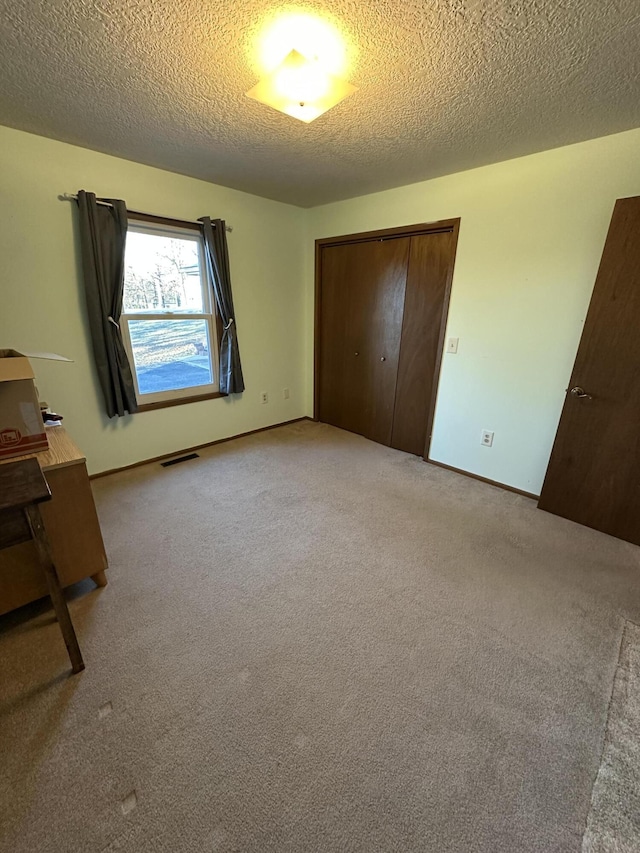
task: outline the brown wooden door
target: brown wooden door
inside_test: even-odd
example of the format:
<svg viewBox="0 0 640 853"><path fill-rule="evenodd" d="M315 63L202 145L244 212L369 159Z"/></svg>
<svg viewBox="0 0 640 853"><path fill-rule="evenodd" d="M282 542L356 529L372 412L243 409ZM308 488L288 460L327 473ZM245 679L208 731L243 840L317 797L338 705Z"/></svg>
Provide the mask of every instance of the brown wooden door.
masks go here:
<svg viewBox="0 0 640 853"><path fill-rule="evenodd" d="M432 419L448 303L448 295L455 253L457 234L452 231L412 236L411 241L405 298L391 447L422 456L428 454L428 434Z"/></svg>
<svg viewBox="0 0 640 853"><path fill-rule="evenodd" d="M320 420L388 445L391 438L410 238L396 238L323 247L321 260L322 282L320 333L321 339L319 411Z"/></svg>
<svg viewBox="0 0 640 853"><path fill-rule="evenodd" d="M640 545L640 197L617 200L552 453L538 506L545 510Z"/></svg>

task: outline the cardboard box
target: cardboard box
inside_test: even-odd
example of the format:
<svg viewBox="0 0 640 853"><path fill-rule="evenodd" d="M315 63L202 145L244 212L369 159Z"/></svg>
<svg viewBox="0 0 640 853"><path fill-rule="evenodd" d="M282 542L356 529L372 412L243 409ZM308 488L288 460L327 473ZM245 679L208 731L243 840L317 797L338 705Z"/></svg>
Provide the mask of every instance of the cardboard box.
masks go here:
<svg viewBox="0 0 640 853"><path fill-rule="evenodd" d="M10 349L0 349L0 460L48 449L48 443L34 382L34 374L28 358L21 353Z"/></svg>

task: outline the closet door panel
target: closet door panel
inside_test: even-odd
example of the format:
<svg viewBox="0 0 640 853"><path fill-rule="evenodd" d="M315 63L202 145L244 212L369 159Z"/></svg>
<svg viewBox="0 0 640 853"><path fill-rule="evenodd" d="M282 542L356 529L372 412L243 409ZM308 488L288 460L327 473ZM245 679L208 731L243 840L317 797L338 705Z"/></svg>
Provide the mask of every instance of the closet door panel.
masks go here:
<svg viewBox="0 0 640 853"><path fill-rule="evenodd" d="M411 240L397 381L391 447L422 456L425 449L433 393L438 381L437 372L441 330L446 319L444 309L455 250L455 235L450 232L428 234L412 237Z"/></svg>
<svg viewBox="0 0 640 853"><path fill-rule="evenodd" d="M351 304L351 319L356 330L361 371L362 388L356 431L376 442L389 445L391 440L403 311L410 242L409 238L400 238L352 245L354 260L358 268L357 285L352 292L354 300Z"/></svg>
<svg viewBox="0 0 640 853"><path fill-rule="evenodd" d="M351 326L349 322L348 296L347 259L342 246L323 248L321 257L320 348L320 385L318 417L320 421L345 429L350 429L352 414L351 410L353 401L349 391L351 387L359 385L355 372L357 368L353 358L354 343L350 336Z"/></svg>
<svg viewBox="0 0 640 853"><path fill-rule="evenodd" d="M387 445L391 440L402 318L410 242L409 238L348 244L323 248L322 256L320 419Z"/></svg>

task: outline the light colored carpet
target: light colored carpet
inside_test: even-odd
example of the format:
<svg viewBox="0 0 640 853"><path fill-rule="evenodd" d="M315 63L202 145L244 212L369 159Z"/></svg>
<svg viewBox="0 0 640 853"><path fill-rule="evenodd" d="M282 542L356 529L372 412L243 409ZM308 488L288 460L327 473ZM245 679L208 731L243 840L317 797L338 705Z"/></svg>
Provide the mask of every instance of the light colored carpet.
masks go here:
<svg viewBox="0 0 640 853"><path fill-rule="evenodd" d="M637 853L640 849L640 627L628 622L624 630L609 711L602 760L592 794L592 802L583 843L583 853Z"/></svg>
<svg viewBox="0 0 640 853"><path fill-rule="evenodd" d="M111 566L106 590L82 589L70 604L88 669L72 679L56 624L42 605L3 619L0 639L1 743L1 852L256 853L307 851L361 853L512 853L580 851L600 758L624 619L640 622L640 549L536 510L534 502L447 471L327 426L303 422L205 450L201 459L166 469L154 464L94 482Z"/></svg>

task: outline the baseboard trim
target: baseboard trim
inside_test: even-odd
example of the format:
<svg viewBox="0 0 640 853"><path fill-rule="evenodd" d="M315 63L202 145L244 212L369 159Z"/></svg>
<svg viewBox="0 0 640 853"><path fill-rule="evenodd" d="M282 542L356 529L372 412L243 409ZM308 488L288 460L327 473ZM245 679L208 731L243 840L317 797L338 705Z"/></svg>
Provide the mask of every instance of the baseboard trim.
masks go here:
<svg viewBox="0 0 640 853"><path fill-rule="evenodd" d="M280 427L304 421L313 419L308 416L305 416L274 424L198 445L174 451L174 452L138 461L134 463L116 468L110 469L90 475L89 480L101 478L113 474L161 461L209 447L274 429Z"/></svg>
<svg viewBox="0 0 640 853"><path fill-rule="evenodd" d="M284 426L304 421L319 422L317 418L304 416L292 419L201 444L177 450L173 452L141 460L131 464L95 473L89 476L90 480L101 478L113 474L132 469L203 449ZM431 459L424 459L427 463L502 489L531 499L538 500L540 496L475 474Z"/></svg>
<svg viewBox="0 0 640 853"><path fill-rule="evenodd" d="M465 476L496 487L537 501L540 496L536 494L524 491L510 486L452 466L430 459L424 459L428 463L436 466Z"/></svg>

